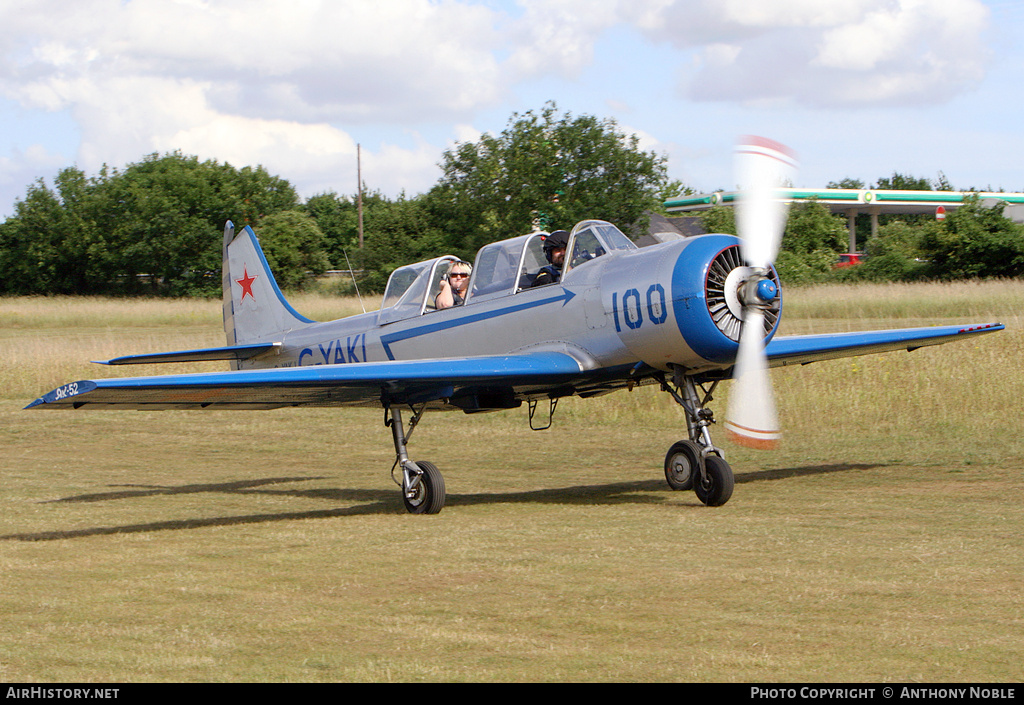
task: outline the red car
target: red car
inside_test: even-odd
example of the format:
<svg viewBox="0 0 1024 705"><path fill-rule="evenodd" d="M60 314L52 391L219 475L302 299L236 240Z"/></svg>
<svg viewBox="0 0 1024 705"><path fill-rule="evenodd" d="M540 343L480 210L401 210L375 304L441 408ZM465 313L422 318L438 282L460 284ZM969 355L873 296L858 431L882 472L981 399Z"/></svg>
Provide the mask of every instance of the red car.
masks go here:
<svg viewBox="0 0 1024 705"><path fill-rule="evenodd" d="M839 261L833 266L836 268L841 268L853 266L861 264L863 255L860 253L847 253L839 255Z"/></svg>

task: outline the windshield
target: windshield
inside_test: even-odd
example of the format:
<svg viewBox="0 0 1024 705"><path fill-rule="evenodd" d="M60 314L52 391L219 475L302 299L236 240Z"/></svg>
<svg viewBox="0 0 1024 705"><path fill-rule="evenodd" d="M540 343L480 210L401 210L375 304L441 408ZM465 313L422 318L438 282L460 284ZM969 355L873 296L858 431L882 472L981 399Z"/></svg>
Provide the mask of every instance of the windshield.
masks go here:
<svg viewBox="0 0 1024 705"><path fill-rule="evenodd" d="M634 250L638 247L617 228L613 225L604 221L591 220L579 223L573 230L573 240L571 246L571 252L566 265L566 272L591 260L615 250Z"/></svg>
<svg viewBox="0 0 1024 705"><path fill-rule="evenodd" d="M414 284L421 273L429 266L431 262L422 262L398 268L391 274L386 288L382 305L382 310L395 306Z"/></svg>

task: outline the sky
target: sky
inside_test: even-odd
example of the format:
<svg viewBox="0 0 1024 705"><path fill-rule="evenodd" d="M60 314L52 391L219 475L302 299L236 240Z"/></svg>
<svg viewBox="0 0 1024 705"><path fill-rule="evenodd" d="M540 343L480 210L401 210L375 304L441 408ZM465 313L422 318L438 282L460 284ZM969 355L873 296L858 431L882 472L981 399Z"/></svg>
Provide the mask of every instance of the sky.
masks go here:
<svg viewBox="0 0 1024 705"><path fill-rule="evenodd" d="M643 149L666 155L669 175L700 193L732 188L732 151L739 135L761 135L785 143L800 155L797 187L816 188L849 177L870 184L895 172L936 180L941 172L956 189L1024 191L1024 42L1024 2L1004 0L393 0L33 0L0 0L0 218L8 217L31 184L72 165L95 176L104 164L120 169L153 153L176 151L241 167L259 165L291 182L304 198L329 191L348 196L357 192L357 144L365 186L389 196L422 194L438 181L443 153L458 143L501 132L514 114L541 110L549 100L563 113L613 119L624 133L638 135Z"/></svg>

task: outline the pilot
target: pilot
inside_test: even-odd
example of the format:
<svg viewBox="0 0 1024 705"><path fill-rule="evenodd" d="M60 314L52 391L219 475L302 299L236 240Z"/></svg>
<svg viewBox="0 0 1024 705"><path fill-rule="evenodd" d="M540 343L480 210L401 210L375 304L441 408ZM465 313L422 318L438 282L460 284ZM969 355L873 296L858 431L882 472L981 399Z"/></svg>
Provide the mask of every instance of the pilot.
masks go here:
<svg viewBox="0 0 1024 705"><path fill-rule="evenodd" d="M542 268L530 286L535 287L556 283L560 281L569 234L566 230L556 230L545 237L543 246L544 252L549 264Z"/></svg>
<svg viewBox="0 0 1024 705"><path fill-rule="evenodd" d="M464 304L468 289L468 281L473 268L467 261L455 261L448 274L441 281L441 290L435 298L435 305L438 310Z"/></svg>

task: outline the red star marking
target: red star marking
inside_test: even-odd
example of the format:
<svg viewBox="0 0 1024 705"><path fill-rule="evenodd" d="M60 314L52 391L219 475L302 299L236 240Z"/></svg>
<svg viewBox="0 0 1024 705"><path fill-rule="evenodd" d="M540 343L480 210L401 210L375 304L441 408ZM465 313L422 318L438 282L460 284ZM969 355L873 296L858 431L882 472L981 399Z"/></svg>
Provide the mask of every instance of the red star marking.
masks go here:
<svg viewBox="0 0 1024 705"><path fill-rule="evenodd" d="M236 280L235 281L242 286L242 302L247 295L254 300L255 300L252 289L252 284L258 277L258 275L252 276L248 275L247 268L244 264L243 269L243 278Z"/></svg>

